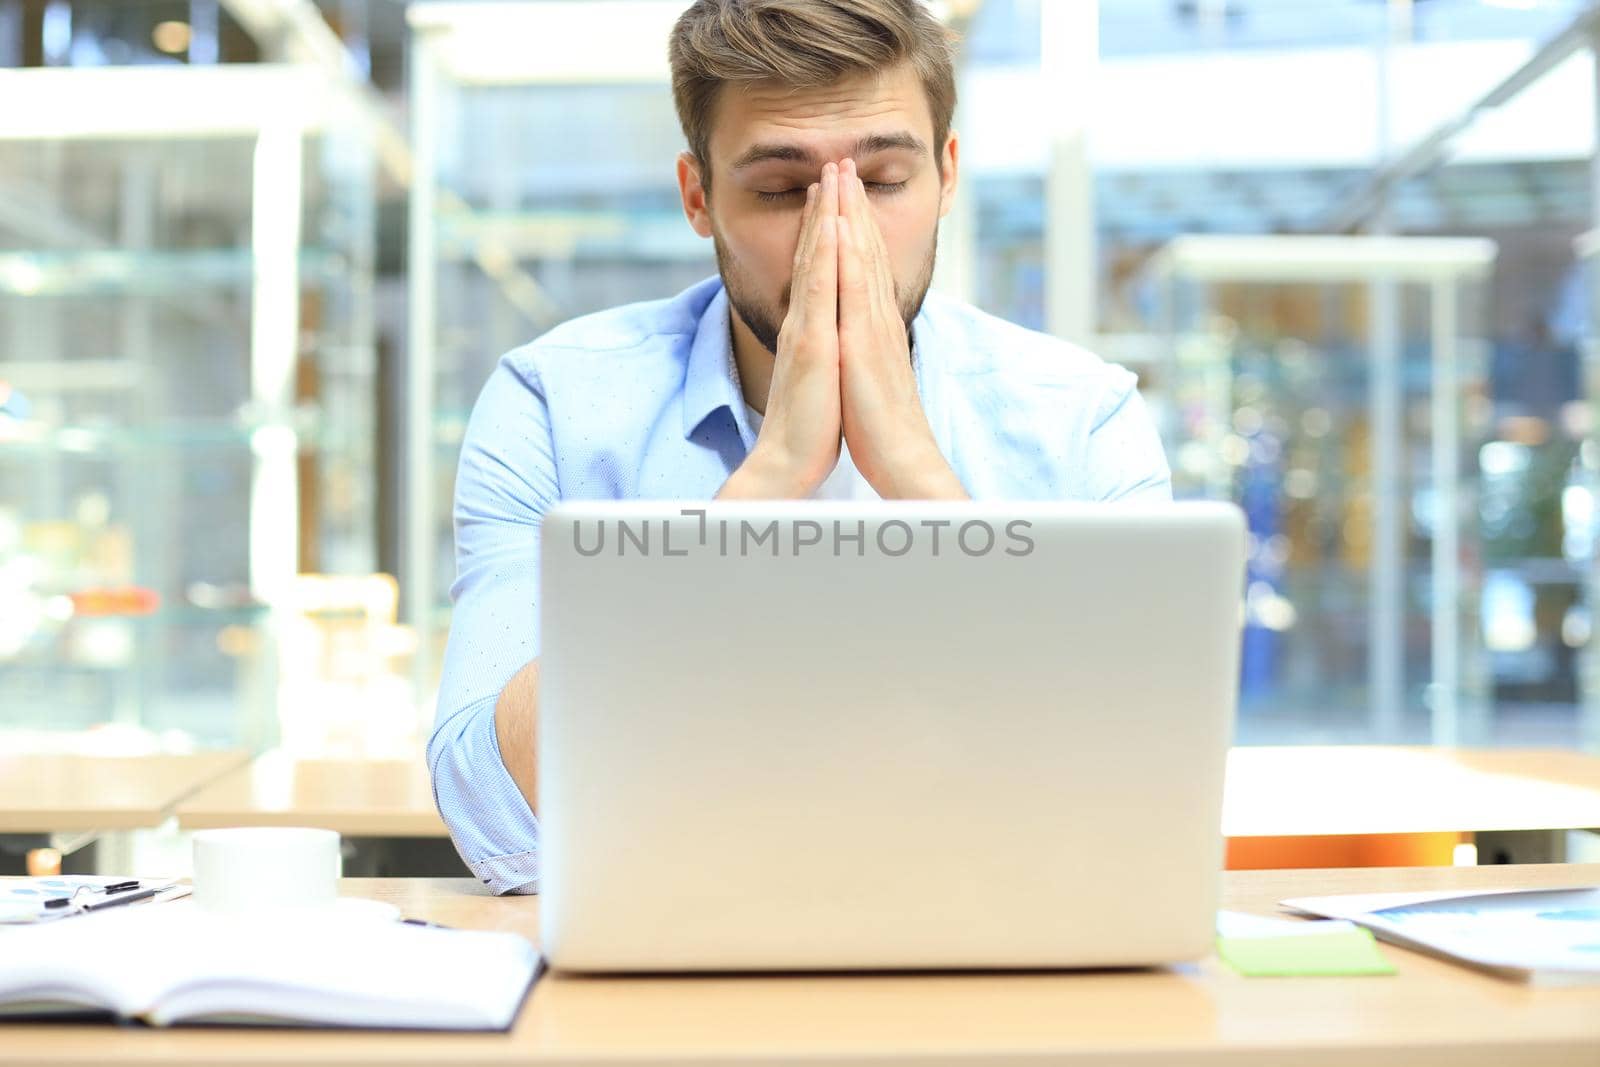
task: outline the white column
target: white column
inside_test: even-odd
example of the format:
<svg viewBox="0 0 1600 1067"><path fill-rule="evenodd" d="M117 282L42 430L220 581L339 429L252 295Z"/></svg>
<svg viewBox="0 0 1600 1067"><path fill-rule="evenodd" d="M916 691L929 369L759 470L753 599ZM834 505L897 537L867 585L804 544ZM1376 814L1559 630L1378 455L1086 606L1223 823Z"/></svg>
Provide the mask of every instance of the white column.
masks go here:
<svg viewBox="0 0 1600 1067"><path fill-rule="evenodd" d="M435 594L434 405L437 280L436 276L437 108L440 78L433 40L425 29L415 30L411 50L413 179L409 203L408 289L409 300L405 374L404 439L402 486L401 593L404 617L417 637L413 676L424 737L430 728L432 709L426 697L432 686Z"/></svg>
<svg viewBox="0 0 1600 1067"><path fill-rule="evenodd" d="M1371 740L1391 743L1399 739L1404 705L1403 654L1404 641L1405 515L1400 468L1404 453L1404 430L1400 399L1403 391L1399 313L1399 285L1392 279L1376 279L1370 286L1370 378L1369 409L1372 510L1372 535L1369 607L1369 687Z"/></svg>
<svg viewBox="0 0 1600 1067"><path fill-rule="evenodd" d="M1591 159L1591 217L1595 227L1578 240L1577 252L1584 264L1590 302L1589 338L1582 355L1582 380L1586 390L1592 425L1586 444L1591 450L1600 450L1600 395L1595 388L1600 382L1600 24L1591 33L1595 128ZM1581 663L1584 669L1580 687L1580 744L1587 751L1600 753L1600 642L1591 639ZM1592 618L1600 601L1600 558L1591 561L1586 592ZM1592 496L1600 495L1600 479L1591 471L1585 471Z"/></svg>
<svg viewBox="0 0 1600 1067"><path fill-rule="evenodd" d="M249 583L253 596L272 607L261 633L260 669L275 693L279 615L299 565L297 439L292 423L295 372L299 341L299 257L302 198L303 132L297 122L281 118L262 128L257 137L252 175L252 309L250 350L251 412L257 424L251 435L252 467L249 521ZM277 737L277 709L271 701L251 702L238 735L251 748L272 742Z"/></svg>
<svg viewBox="0 0 1600 1067"><path fill-rule="evenodd" d="M1098 34L1098 0L1043 0L1041 7L1041 84L1043 88L1039 117L1050 140L1045 192L1045 237L1044 241L1045 327L1050 333L1078 344L1090 344L1097 327L1097 272L1093 180L1087 141L1088 118L1095 103L1099 57Z"/></svg>
<svg viewBox="0 0 1600 1067"><path fill-rule="evenodd" d="M252 202L252 234L251 405L260 424L252 435L253 468L251 491L249 566L253 595L269 604L277 604L298 570L297 441L291 420L294 406L294 378L299 346L299 254L302 189L302 129L294 122L281 120L264 127L258 135L254 156Z"/></svg>
<svg viewBox="0 0 1600 1067"><path fill-rule="evenodd" d="M1431 477L1433 488L1433 550L1431 560L1431 647L1432 681L1429 689L1430 739L1434 745L1455 746L1461 743L1459 646L1460 638L1460 509L1458 501L1459 460L1459 330L1456 280L1441 276L1431 287L1432 322Z"/></svg>
<svg viewBox="0 0 1600 1067"><path fill-rule="evenodd" d="M1378 276L1369 287L1370 392L1369 411L1373 527L1369 595L1369 721L1372 740L1392 742L1399 738L1404 708L1405 509L1401 494L1401 464L1404 453L1404 428L1401 407L1403 387L1400 338L1399 285L1394 279ZM1410 37L1411 0L1389 0L1389 27L1378 57L1377 168L1385 165L1393 148L1390 123L1392 79L1395 46ZM1381 235L1390 232L1388 197L1378 210L1370 232Z"/></svg>

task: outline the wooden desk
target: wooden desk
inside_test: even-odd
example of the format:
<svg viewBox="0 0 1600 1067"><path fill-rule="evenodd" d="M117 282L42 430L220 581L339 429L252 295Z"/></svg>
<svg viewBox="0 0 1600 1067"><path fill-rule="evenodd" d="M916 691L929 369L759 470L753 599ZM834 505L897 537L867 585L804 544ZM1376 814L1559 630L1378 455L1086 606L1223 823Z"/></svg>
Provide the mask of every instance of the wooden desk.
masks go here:
<svg viewBox="0 0 1600 1067"><path fill-rule="evenodd" d="M447 837L446 828L435 807L427 768L420 754L415 760L305 759L279 751L267 753L224 776L178 805L177 816L182 829L246 826L296 825L332 829L348 837Z"/></svg>
<svg viewBox="0 0 1600 1067"><path fill-rule="evenodd" d="M1600 989L1538 991L1386 945L1382 947L1401 972L1396 977L1245 979L1211 959L1169 970L1144 972L588 979L551 976L540 981L510 1034L468 1035L126 1029L95 1025L18 1027L7 1033L0 1057L50 1065L180 1064L327 1065L540 1063L597 1065L719 1063L810 1064L1097 1064L1337 1067L1600 1064ZM1600 884L1600 865L1525 867L1257 872L1225 874L1224 907L1270 915L1283 897L1336 892ZM407 914L461 927L514 930L537 939L538 897L490 897L472 880L350 880L343 892L393 901Z"/></svg>
<svg viewBox="0 0 1600 1067"><path fill-rule="evenodd" d="M1483 832L1562 830L1600 827L1600 757L1564 750L1453 750L1422 747L1312 746L1235 748L1229 755L1222 826L1229 841L1230 867L1278 867L1449 864L1454 847Z"/></svg>
<svg viewBox="0 0 1600 1067"><path fill-rule="evenodd" d="M1312 746L1236 748L1230 752L1224 806L1224 833L1231 837L1560 829L1600 827L1600 756L1557 750L1456 750L1424 747Z"/></svg>
<svg viewBox="0 0 1600 1067"><path fill-rule="evenodd" d="M191 754L116 757L63 754L0 755L0 833L33 834L140 829L159 826L181 800L213 780L248 762L249 754L240 750Z"/></svg>
<svg viewBox="0 0 1600 1067"><path fill-rule="evenodd" d="M1600 828L1600 757L1557 750L1467 750L1363 746L1236 748L1230 755L1224 807L1224 832L1230 839L1230 862L1235 867L1449 864L1454 846L1483 831ZM434 806L427 770L419 754L416 760L298 759L276 751L234 769L176 807L180 824L185 830L240 825L309 825L333 829L352 837L443 837L448 833Z"/></svg>

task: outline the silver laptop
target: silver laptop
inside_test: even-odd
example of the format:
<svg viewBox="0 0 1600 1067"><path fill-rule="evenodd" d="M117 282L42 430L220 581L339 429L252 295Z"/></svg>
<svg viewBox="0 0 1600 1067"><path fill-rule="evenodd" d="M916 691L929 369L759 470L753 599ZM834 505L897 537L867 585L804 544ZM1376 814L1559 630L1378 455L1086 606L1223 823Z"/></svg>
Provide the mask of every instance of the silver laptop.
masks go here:
<svg viewBox="0 0 1600 1067"><path fill-rule="evenodd" d="M1130 505L790 501L692 504L632 501L561 503L543 519L538 753L543 951L554 968L583 971L795 970L1145 966L1201 957L1212 944L1222 846L1219 811L1236 699L1246 527L1238 509L1226 504Z"/></svg>

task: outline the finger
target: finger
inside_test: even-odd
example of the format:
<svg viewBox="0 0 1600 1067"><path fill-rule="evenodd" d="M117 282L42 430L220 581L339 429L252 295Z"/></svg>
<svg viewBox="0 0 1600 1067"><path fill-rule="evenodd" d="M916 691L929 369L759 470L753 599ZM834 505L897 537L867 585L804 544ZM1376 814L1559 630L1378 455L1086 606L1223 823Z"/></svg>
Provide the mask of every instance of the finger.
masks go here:
<svg viewBox="0 0 1600 1067"><path fill-rule="evenodd" d="M863 185L852 159L846 161L848 165L847 178L850 226L854 253L860 265L862 291L881 303L881 315L890 316L896 313L892 275L885 243Z"/></svg>
<svg viewBox="0 0 1600 1067"><path fill-rule="evenodd" d="M875 265L875 273L881 288L881 294L886 312L897 321L899 317L892 263L887 244L875 214L872 210L863 185L860 190L868 240L871 251L869 258Z"/></svg>
<svg viewBox="0 0 1600 1067"><path fill-rule="evenodd" d="M816 215L816 201L817 183L813 183L807 188L799 229L796 252L798 256L804 253L809 247L814 238Z"/></svg>
<svg viewBox="0 0 1600 1067"><path fill-rule="evenodd" d="M825 322L830 329L835 329L837 321L838 222L838 169L830 162L824 167L821 186L817 195L817 231L814 256L808 270L807 287L808 312L814 306L820 322Z"/></svg>
<svg viewBox="0 0 1600 1067"><path fill-rule="evenodd" d="M817 206L819 185L813 182L808 188L793 262L790 289L791 308L796 299L803 299L805 280L814 257L818 214Z"/></svg>
<svg viewBox="0 0 1600 1067"><path fill-rule="evenodd" d="M845 161L844 180L845 191L841 196L853 235L853 250L860 264L858 278L863 294L881 295L881 287L876 276L878 268L877 253L873 240L876 230L864 186L852 158Z"/></svg>
<svg viewBox="0 0 1600 1067"><path fill-rule="evenodd" d="M845 195L839 200L846 208L845 213L850 215L850 221L856 223L856 229L861 230L861 237L866 236L867 196L867 187L861 180L861 174L856 168L856 160L845 160Z"/></svg>
<svg viewBox="0 0 1600 1067"><path fill-rule="evenodd" d="M843 204L838 223L838 273L839 315L841 330L854 329L863 324L870 311L868 304L869 283L860 245L861 223L852 186L856 183L847 166L843 177L841 197Z"/></svg>
<svg viewBox="0 0 1600 1067"><path fill-rule="evenodd" d="M841 215L837 223L838 249L838 288L840 295L840 313L842 317L855 314L862 291L862 270L855 244L854 230L847 215Z"/></svg>

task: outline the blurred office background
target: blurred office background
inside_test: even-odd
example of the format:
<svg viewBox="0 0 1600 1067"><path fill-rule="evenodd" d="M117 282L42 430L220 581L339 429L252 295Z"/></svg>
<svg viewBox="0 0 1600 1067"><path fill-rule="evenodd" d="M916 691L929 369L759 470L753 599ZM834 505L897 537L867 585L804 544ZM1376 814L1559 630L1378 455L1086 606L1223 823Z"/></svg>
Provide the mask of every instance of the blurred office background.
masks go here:
<svg viewBox="0 0 1600 1067"><path fill-rule="evenodd" d="M430 725L454 573L450 507L457 450L473 400L498 356L571 316L675 292L715 270L710 249L682 219L672 169L682 143L667 84L664 38L682 2L401 2L387 0L0 0L0 748L159 752L230 747L393 757L416 752ZM1137 371L1166 439L1178 494L1240 501L1253 529L1238 739L1244 744L1417 743L1600 748L1600 679L1592 666L1597 477L1593 411L1600 6L1565 0L949 0L933 7L961 31L961 201L943 225L936 285L993 313L1077 341Z"/></svg>

